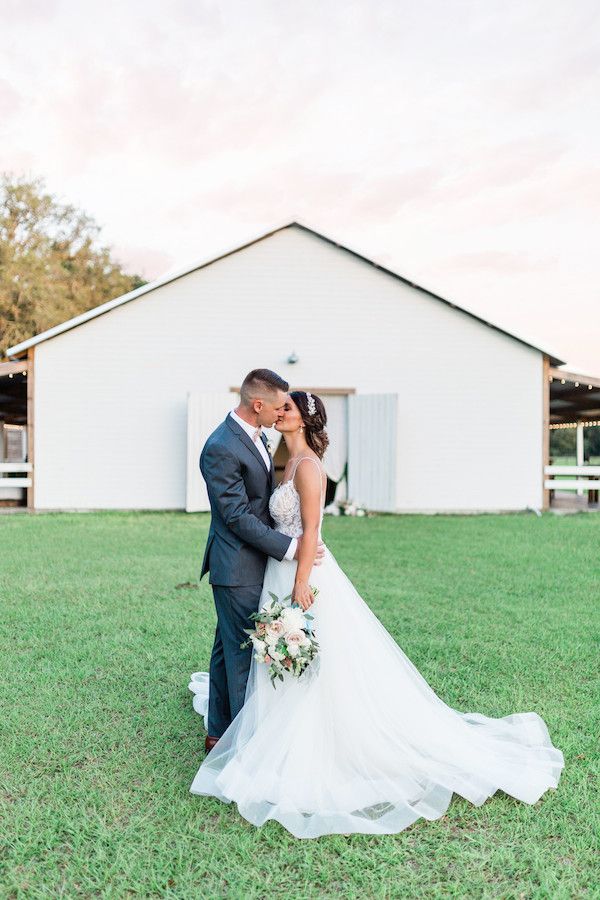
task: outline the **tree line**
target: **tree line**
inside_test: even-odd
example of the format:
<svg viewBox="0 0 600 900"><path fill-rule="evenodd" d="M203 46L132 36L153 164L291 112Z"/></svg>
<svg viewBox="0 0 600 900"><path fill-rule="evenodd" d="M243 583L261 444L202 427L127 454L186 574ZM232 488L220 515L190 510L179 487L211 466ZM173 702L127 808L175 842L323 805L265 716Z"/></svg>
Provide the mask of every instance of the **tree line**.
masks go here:
<svg viewBox="0 0 600 900"><path fill-rule="evenodd" d="M110 248L100 243L100 228L92 217L74 206L62 203L46 190L43 180L22 178L3 173L0 177L0 356L4 356L8 347L146 283L139 275L124 272L121 264L112 257Z"/></svg>
<svg viewBox="0 0 600 900"><path fill-rule="evenodd" d="M550 431L550 457L576 456L576 432L574 428L571 429L559 429ZM586 458L600 456L600 427L584 428L584 455Z"/></svg>

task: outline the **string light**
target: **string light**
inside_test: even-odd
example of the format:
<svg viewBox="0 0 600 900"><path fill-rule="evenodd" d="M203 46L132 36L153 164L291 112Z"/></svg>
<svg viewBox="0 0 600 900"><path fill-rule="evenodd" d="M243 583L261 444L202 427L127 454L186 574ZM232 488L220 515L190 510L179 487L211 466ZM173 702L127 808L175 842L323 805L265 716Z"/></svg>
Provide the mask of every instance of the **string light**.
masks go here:
<svg viewBox="0 0 600 900"><path fill-rule="evenodd" d="M578 423L554 423L549 425L549 430L566 429L575 429L578 427ZM584 428L587 427L600 426L600 420L592 420L580 422Z"/></svg>
<svg viewBox="0 0 600 900"><path fill-rule="evenodd" d="M581 383L577 380L573 381L569 380L568 379L569 383L574 385L574 387L579 387ZM560 385L565 385L567 381L565 378L560 378ZM555 379L551 374L549 377L549 383L553 383ZM588 390L593 390L594 386L593 384L587 384Z"/></svg>

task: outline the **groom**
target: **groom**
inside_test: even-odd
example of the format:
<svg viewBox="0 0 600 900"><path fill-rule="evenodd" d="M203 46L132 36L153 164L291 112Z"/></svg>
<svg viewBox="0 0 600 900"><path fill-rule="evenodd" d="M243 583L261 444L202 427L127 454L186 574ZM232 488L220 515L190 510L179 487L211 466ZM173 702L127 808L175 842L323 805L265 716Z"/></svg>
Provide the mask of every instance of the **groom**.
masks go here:
<svg viewBox="0 0 600 900"><path fill-rule="evenodd" d="M282 416L289 388L285 380L269 369L254 369L247 375L241 387L241 402L208 438L200 457L200 469L206 482L211 510L211 523L200 578L209 570L218 621L210 664L209 705L205 749L210 751L243 706L252 652L251 646L242 650L239 645L248 638L243 629L254 626L249 616L258 609L268 556L278 559L297 559L301 538L292 538L274 530L269 510L269 498L275 486L274 468L261 427L274 425ZM317 565L324 552L321 545L317 552Z"/></svg>

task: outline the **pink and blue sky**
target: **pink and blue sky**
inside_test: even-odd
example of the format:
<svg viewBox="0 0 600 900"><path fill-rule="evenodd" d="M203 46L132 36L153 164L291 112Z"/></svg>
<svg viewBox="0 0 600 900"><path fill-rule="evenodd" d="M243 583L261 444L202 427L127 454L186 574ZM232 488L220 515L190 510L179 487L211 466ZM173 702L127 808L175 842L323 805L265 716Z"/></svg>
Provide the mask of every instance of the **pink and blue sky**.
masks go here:
<svg viewBox="0 0 600 900"><path fill-rule="evenodd" d="M43 177L49 190L94 215L122 264L150 279L209 256L295 218L506 328L553 351L578 371L600 375L600 7L593 0L500 2L496 0L420 0L335 0L203 2L199 0L125 0L118 4L88 0L2 0L0 46L0 170Z"/></svg>

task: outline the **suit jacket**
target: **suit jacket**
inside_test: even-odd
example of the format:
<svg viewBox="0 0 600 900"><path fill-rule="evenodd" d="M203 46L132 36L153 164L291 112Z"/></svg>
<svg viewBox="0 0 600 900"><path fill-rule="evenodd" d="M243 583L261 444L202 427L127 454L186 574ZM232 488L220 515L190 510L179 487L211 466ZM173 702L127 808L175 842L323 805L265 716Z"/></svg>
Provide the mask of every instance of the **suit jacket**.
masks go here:
<svg viewBox="0 0 600 900"><path fill-rule="evenodd" d="M200 458L200 469L207 485L211 511L211 523L200 578L210 570L209 583L228 586L262 585L268 555L281 561L287 550L292 538L274 530L269 510L269 499L275 485L273 465L267 470L259 450L245 431L229 414L205 442Z"/></svg>

